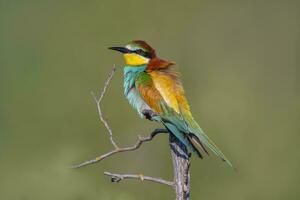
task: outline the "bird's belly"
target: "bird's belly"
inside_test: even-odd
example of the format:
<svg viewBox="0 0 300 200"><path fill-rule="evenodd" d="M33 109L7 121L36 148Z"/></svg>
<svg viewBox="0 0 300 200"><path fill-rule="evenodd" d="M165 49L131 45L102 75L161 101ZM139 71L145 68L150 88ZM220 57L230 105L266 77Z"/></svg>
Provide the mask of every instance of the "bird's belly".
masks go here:
<svg viewBox="0 0 300 200"><path fill-rule="evenodd" d="M131 105L137 110L139 115L143 118L144 116L142 112L144 110L152 110L147 104L141 97L139 93L138 92L134 86L133 89L132 87L128 93L127 93L126 97Z"/></svg>

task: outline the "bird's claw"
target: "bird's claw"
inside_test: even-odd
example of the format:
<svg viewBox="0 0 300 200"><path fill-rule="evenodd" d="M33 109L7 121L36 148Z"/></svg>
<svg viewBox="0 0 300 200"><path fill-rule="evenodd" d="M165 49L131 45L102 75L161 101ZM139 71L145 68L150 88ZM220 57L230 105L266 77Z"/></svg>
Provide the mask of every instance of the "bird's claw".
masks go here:
<svg viewBox="0 0 300 200"><path fill-rule="evenodd" d="M142 111L142 113L146 119L153 121L153 119L152 118L156 116L157 116L157 114L151 110L145 109Z"/></svg>

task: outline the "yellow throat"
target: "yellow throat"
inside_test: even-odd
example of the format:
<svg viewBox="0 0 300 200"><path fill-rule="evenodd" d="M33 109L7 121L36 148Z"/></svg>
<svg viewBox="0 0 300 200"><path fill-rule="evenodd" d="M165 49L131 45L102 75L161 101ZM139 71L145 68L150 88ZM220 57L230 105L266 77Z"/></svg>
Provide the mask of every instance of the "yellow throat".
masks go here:
<svg viewBox="0 0 300 200"><path fill-rule="evenodd" d="M126 65L130 65L132 66L139 65L143 65L148 63L149 61L149 59L141 56L137 54L131 53L127 53L129 54L123 54L125 61Z"/></svg>

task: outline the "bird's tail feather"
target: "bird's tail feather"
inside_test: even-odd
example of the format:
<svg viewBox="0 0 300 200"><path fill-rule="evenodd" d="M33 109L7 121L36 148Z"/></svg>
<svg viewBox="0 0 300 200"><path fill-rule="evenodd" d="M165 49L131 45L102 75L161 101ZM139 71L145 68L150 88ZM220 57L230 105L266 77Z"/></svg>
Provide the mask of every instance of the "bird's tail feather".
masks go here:
<svg viewBox="0 0 300 200"><path fill-rule="evenodd" d="M157 121L161 121L170 132L175 135L177 139L183 143L188 149L189 151L197 153L200 158L203 158L203 155L208 154L207 148L209 149L221 159L234 168L230 161L226 157L222 152L214 143L204 132L190 114L186 114L185 112L180 112L180 115L172 110L168 109L166 106L162 105L163 113L166 114L158 117Z"/></svg>
<svg viewBox="0 0 300 200"><path fill-rule="evenodd" d="M198 138L198 137L193 134L194 133L189 133L187 136L187 137L189 141L192 145L197 151L201 156L200 155L201 159L203 156L201 155L209 155L209 154L205 147Z"/></svg>
<svg viewBox="0 0 300 200"><path fill-rule="evenodd" d="M202 147L204 146L208 148L222 160L232 167L234 167L233 166L223 153L216 145L204 132L201 128L193 118L190 118L187 123L188 123L188 126L190 133L194 139L193 141L196 145L195 146L199 147L199 146L204 149L204 152L206 149Z"/></svg>

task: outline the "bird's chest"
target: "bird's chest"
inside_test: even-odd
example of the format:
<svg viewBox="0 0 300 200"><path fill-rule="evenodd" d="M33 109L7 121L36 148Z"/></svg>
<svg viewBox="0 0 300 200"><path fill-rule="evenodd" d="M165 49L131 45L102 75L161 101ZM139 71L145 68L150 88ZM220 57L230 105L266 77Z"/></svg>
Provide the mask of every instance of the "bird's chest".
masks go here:
<svg viewBox="0 0 300 200"><path fill-rule="evenodd" d="M128 66L124 68L124 94L128 100L131 105L136 109L141 117L143 117L142 111L145 110L151 110L151 109L143 99L140 94L136 87L136 79L139 74L145 70L146 66L136 67L130 67Z"/></svg>

